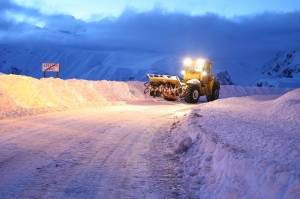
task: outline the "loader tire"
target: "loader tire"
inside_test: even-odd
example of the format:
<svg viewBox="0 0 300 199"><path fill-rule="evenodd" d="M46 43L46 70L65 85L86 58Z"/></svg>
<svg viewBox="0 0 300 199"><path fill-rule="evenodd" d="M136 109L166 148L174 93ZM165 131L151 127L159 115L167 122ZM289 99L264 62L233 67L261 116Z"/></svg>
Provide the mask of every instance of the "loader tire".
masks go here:
<svg viewBox="0 0 300 199"><path fill-rule="evenodd" d="M219 98L219 89L215 86L213 86L212 93L211 95L207 95L206 98L208 102L216 100Z"/></svg>
<svg viewBox="0 0 300 199"><path fill-rule="evenodd" d="M190 103L197 103L199 99L200 95L200 91L198 87L199 86L193 85L191 85L187 87L186 90L185 98L185 102Z"/></svg>

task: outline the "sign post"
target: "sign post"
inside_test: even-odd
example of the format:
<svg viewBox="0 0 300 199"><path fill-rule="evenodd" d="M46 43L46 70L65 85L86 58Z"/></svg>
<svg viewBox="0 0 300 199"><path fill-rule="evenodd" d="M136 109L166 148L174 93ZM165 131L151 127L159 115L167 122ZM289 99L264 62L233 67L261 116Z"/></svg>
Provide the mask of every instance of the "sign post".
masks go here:
<svg viewBox="0 0 300 199"><path fill-rule="evenodd" d="M46 72L56 72L56 78L58 78L58 74L60 70L60 64L58 63L43 63L42 66L42 70L44 73L44 79L46 76Z"/></svg>

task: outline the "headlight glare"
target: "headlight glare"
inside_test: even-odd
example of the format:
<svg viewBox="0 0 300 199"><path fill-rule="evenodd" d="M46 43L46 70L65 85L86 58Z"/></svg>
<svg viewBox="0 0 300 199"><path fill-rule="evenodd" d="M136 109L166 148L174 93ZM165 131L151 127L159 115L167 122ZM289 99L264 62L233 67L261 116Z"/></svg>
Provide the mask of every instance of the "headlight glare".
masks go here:
<svg viewBox="0 0 300 199"><path fill-rule="evenodd" d="M192 60L190 58L186 58L184 61L184 65L187 66L191 65L192 64Z"/></svg>

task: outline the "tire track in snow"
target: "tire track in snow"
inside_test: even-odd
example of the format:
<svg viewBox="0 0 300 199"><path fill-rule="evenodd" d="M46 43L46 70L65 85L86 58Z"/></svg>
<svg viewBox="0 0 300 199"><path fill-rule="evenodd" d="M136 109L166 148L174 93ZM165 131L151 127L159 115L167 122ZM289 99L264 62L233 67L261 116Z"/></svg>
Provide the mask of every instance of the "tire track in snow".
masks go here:
<svg viewBox="0 0 300 199"><path fill-rule="evenodd" d="M0 195L4 198L114 198L165 198L170 196L180 199L182 192L173 195L173 190L168 188L170 184L167 179L171 179L171 184L175 186L178 179L172 178L172 163L162 155L166 149L162 147L158 150L153 150L152 140L171 125L173 114L182 114L187 112L193 107L187 107L179 103L174 106L160 104L160 107L147 104L140 106L135 105L115 106L47 114L43 115L0 121L1 130L0 139L1 148L7 147L5 151L0 150L0 157L5 157L2 161L6 163L0 169L0 176L3 177L0 184ZM160 182L161 189L155 189L156 182ZM166 159L168 163L163 163ZM158 170L156 172L154 164Z"/></svg>

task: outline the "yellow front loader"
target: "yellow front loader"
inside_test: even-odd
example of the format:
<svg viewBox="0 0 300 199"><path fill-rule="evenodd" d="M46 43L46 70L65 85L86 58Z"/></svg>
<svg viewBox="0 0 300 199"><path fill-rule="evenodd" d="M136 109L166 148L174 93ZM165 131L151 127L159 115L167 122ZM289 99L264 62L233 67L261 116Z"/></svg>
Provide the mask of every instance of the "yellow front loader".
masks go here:
<svg viewBox="0 0 300 199"><path fill-rule="evenodd" d="M170 101L179 100L183 97L187 103L197 103L200 96L206 96L207 101L213 101L219 98L220 83L216 79L216 77L212 75L212 63L206 60L202 59L195 60L187 59L184 62L183 79L182 81L176 76L153 74L147 74L149 82L144 83L146 87L144 91L145 94L150 92L150 96L157 97L162 97L166 100Z"/></svg>

